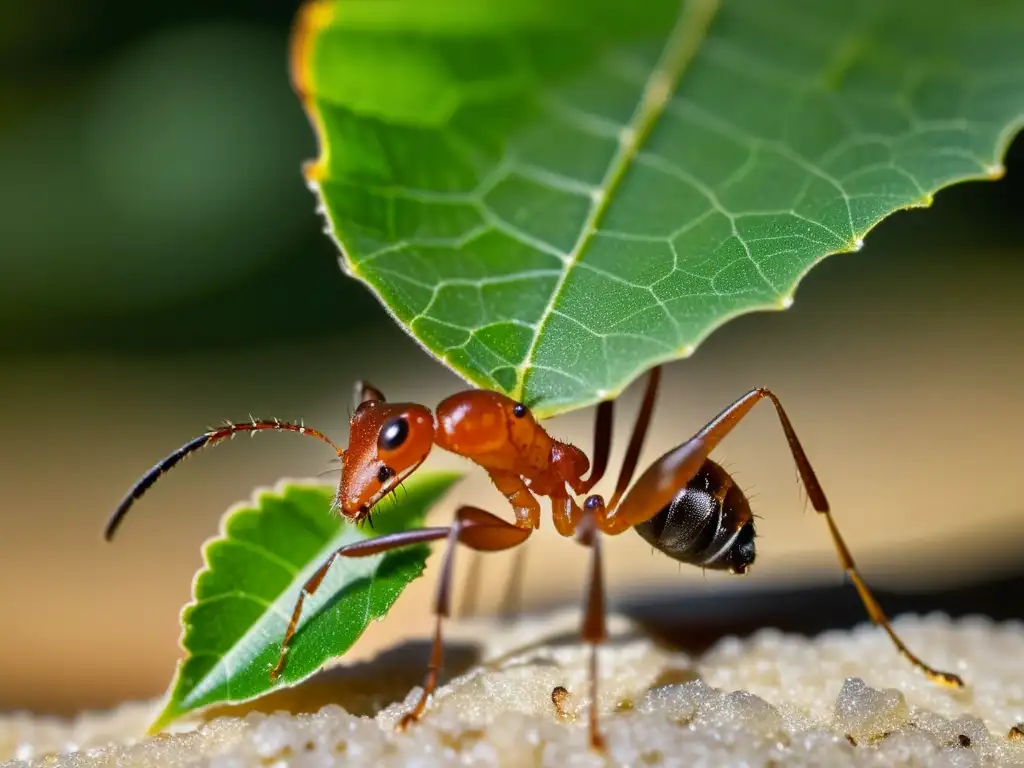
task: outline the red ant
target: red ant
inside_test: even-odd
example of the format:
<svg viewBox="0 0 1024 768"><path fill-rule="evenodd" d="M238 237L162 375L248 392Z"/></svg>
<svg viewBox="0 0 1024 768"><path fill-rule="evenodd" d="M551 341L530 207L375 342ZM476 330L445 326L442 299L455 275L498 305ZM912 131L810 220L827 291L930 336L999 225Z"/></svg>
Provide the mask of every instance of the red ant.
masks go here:
<svg viewBox="0 0 1024 768"><path fill-rule="evenodd" d="M458 507L453 525L392 533L343 547L333 554L303 586L283 640L279 661L269 674L274 680L283 669L305 598L315 592L336 558L369 556L413 544L447 539L434 610L437 617L428 671L421 696L399 727L420 719L436 686L443 659L442 622L450 613L454 555L457 543L481 552L501 551L521 545L540 524L538 496L550 497L555 528L565 537L571 536L592 551L580 637L592 646L590 661L590 740L595 750L604 747L597 715L597 645L606 640L604 588L601 561L601 535L617 535L631 528L654 547L675 560L709 569L743 574L755 560L755 530L749 501L726 470L707 457L760 400L768 399L775 408L813 509L825 516L841 564L853 582L871 619L886 631L900 653L932 681L956 688L964 686L960 676L934 669L913 654L897 636L858 571L830 513L830 506L778 397L766 388L753 389L740 397L684 443L667 452L645 470L630 488L650 423L660 378L660 366L652 369L614 492L607 503L601 495L588 495L581 507L573 496L587 494L605 475L612 441L613 401L603 401L596 409L594 468L581 450L552 438L524 405L496 392L471 389L442 400L433 414L421 404L386 402L382 393L365 382L357 383L348 448L343 450L322 433L299 424L274 420L225 425L194 439L153 467L126 496L105 529L108 541L130 507L157 479L194 451L243 431L280 430L310 435L331 445L342 463L342 476L335 504L353 522L368 521L374 506L424 461L434 444L471 460L484 468L515 509L515 524L473 506Z"/></svg>

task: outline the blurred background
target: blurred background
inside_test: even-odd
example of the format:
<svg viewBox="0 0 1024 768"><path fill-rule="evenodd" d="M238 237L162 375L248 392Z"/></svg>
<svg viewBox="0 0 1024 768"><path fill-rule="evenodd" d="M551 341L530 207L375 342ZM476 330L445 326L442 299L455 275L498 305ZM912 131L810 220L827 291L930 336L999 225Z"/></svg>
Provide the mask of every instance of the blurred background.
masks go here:
<svg viewBox="0 0 1024 768"><path fill-rule="evenodd" d="M209 451L165 479L138 507L114 546L100 541L106 517L136 478L163 455L219 420L255 415L302 419L343 440L353 378L367 377L394 399L434 403L461 383L395 328L372 296L342 275L299 171L316 146L286 72L287 35L297 4L278 0L153 0L128 6L91 0L17 0L0 4L0 416L4 425L0 483L0 708L65 713L163 693L178 657L178 611L188 599L203 540L215 534L223 510L283 476L315 477L331 458L314 442L277 434ZM789 312L741 317L713 335L692 359L671 365L647 459L678 443L749 386L768 385L781 394L833 504L838 522L868 578L894 610L947 610L1022 617L1024 601L1006 598L1022 582L1024 417L1022 336L1024 332L1024 148L1016 142L1002 182L964 185L939 193L933 209L899 213L870 234L862 253L831 258L809 275ZM769 622L812 630L864 620L852 588L844 584L824 525L806 505L777 423L770 410L755 414L716 454L735 474L761 516L758 565L744 579L680 568L628 533L606 547L607 576L614 605L707 639ZM523 595L528 611L579 599L586 552L554 535L548 523L528 546ZM351 655L364 659L404 638L425 637L434 569L410 587L386 621L370 627ZM456 500L506 510L481 473L472 472L432 519L445 522ZM493 611L501 601L512 556L496 555L484 566L480 608ZM552 430L588 449L592 414L588 410L557 419ZM622 431L638 397L631 389L620 412ZM436 455L430 465L467 468L456 459ZM764 614L765 593L779 594L774 614Z"/></svg>

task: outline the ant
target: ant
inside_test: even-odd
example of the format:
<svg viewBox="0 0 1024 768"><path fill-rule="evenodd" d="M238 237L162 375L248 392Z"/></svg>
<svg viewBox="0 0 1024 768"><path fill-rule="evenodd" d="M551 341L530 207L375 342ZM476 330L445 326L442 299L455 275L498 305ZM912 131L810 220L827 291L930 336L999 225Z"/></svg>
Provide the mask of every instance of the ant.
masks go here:
<svg viewBox="0 0 1024 768"><path fill-rule="evenodd" d="M465 457L484 468L515 510L514 524L475 506L459 506L452 526L431 527L388 534L341 547L303 585L283 640L280 657L269 677L276 680L284 666L306 597L315 593L336 558L370 556L405 546L446 539L434 609L436 620L431 656L423 690L414 708L398 723L401 729L420 719L437 684L443 660L442 624L450 614L454 556L458 543L478 552L502 551L522 545L541 522L538 496L550 498L555 530L590 549L589 575L583 601L581 638L591 645L589 731L592 748L603 750L597 707L597 646L607 639L601 552L602 537L633 529L656 549L679 562L742 575L755 561L755 529L749 501L725 469L708 456L762 399L773 404L813 509L825 517L841 565L850 577L871 620L885 630L901 654L933 682L958 689L965 685L959 676L929 667L900 640L860 574L832 516L828 501L778 397L766 388L755 388L740 397L686 441L662 455L631 485L651 420L661 375L660 366L652 368L614 491L607 502L602 495L587 495L581 506L574 497L586 495L605 475L611 449L614 400L602 401L596 408L593 467L580 449L552 438L523 404L495 391L467 390L448 397L432 412L418 403L388 403L381 392L364 381L356 384L348 447L343 450L321 432L289 421L251 419L249 423L227 424L194 439L154 466L129 492L107 524L108 541L133 503L163 475L191 453L241 432L277 430L309 435L331 445L342 463L342 475L335 503L342 515L356 523L369 521L373 507L424 462L433 445Z"/></svg>

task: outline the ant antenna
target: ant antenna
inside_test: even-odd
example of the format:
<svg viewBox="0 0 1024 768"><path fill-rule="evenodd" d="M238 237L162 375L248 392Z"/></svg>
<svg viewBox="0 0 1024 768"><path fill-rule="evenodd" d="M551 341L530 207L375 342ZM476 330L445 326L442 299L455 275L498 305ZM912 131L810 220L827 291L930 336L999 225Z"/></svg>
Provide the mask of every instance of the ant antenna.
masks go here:
<svg viewBox="0 0 1024 768"><path fill-rule="evenodd" d="M285 422L277 419L265 420L251 418L249 422L236 424L228 422L222 427L211 430L187 443L154 466L140 479L124 498L110 519L105 530L104 536L107 541L112 540L114 534L131 507L158 479L187 457L204 447L234 436L239 433L248 432L254 436L257 431L269 430L294 432L314 437L325 442L335 450L339 459L343 461L344 451L321 432L307 427L302 423Z"/></svg>

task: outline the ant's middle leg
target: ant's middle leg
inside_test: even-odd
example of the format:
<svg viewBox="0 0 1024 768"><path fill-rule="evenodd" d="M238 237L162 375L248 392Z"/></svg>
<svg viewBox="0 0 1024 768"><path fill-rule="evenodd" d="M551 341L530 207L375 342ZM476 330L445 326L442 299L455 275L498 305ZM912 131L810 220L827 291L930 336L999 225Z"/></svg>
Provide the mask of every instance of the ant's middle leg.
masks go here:
<svg viewBox="0 0 1024 768"><path fill-rule="evenodd" d="M588 498L575 531L576 541L590 549L590 566L583 601L583 613L580 634L582 640L590 645L590 654L588 674L591 701L589 711L589 733L591 746L595 751L604 752L605 744L599 725L598 692L598 649L607 639L606 613L601 544L601 531L598 525L598 518L604 511L604 501L597 495Z"/></svg>
<svg viewBox="0 0 1024 768"><path fill-rule="evenodd" d="M516 547L526 541L533 530L513 525L479 508L464 505L456 511L455 522L451 525L438 584L434 609L436 621L430 660L422 692L414 708L403 717L399 724L399 728L404 728L420 718L437 684L439 672L443 665L442 622L450 616L450 611L455 551L459 542L479 552L494 552Z"/></svg>
<svg viewBox="0 0 1024 768"><path fill-rule="evenodd" d="M790 420L777 396L766 388L757 388L745 394L724 410L688 441L665 454L645 472L611 517L604 518L598 522L606 533L618 533L646 521L662 510L699 470L710 453L742 420L758 402L766 398L772 403L779 419L803 484L814 509L825 518L841 565L850 577L869 616L875 624L884 629L900 653L934 682L954 688L963 688L963 681L958 675L933 668L911 652L895 632L858 570L832 516L829 503L798 438Z"/></svg>
<svg viewBox="0 0 1024 768"><path fill-rule="evenodd" d="M583 602L583 614L580 637L591 646L588 675L590 688L589 733L591 748L598 752L604 752L605 744L599 725L598 678L598 647L607 640L606 611L601 542L601 522L605 520L605 504L601 496L589 496L581 508L572 503L573 511L564 513L565 523L570 526L577 541L590 549L590 567ZM651 370L640 410L637 416L618 480L614 498L620 497L627 487L636 467L649 427L660 379L660 366ZM612 402L601 403L595 430L595 468L586 484L587 491L601 479L607 466L611 439Z"/></svg>
<svg viewBox="0 0 1024 768"><path fill-rule="evenodd" d="M530 536L531 529L517 527L486 511L471 506L463 506L456 511L455 520L452 526L425 528L384 535L345 546L338 550L314 573L301 590L282 643L281 655L270 676L275 680L284 668L290 643L296 631L306 597L314 595L337 557L365 557L408 546L443 539L448 539L439 580L435 606L436 623L430 663L423 693L414 710L405 716L399 725L404 726L419 718L436 685L443 658L442 620L450 615L454 550L459 543L477 551L490 552L512 548L523 543Z"/></svg>

